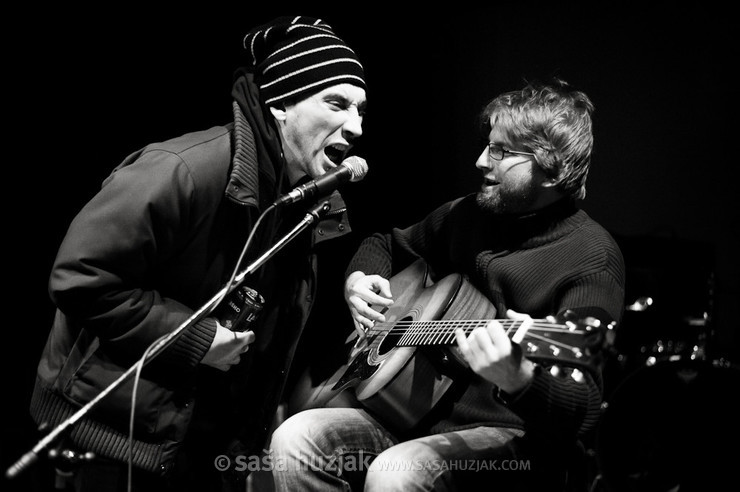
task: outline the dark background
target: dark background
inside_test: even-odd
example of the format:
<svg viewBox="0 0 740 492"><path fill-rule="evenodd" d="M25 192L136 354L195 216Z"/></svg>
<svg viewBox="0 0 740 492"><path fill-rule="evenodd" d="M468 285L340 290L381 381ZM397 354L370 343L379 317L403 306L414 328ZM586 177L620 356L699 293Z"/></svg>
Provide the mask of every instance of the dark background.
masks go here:
<svg viewBox="0 0 740 492"><path fill-rule="evenodd" d="M7 257L5 347L2 370L8 384L0 440L3 470L39 441L27 411L36 366L54 313L46 291L49 270L68 223L124 156L146 144L230 121L230 77L242 59L241 38L248 29L281 14L301 13L325 18L358 54L366 68L369 106L358 154L366 157L371 169L365 179L344 189L356 233L350 243L377 229L410 224L439 203L477 189L480 177L473 164L480 152L476 123L479 109L497 93L520 87L524 80L559 76L590 95L595 105L595 151L584 209L616 236L623 248L628 268L628 303L645 294L656 300L648 318L631 313L625 318L623 350L631 353L661 337L693 341L699 332L708 336L704 346L710 360L738 360L738 336L734 310L739 294L736 136L728 131L734 125L737 79L728 68L737 62L737 50L730 32L730 12L706 2L686 7L546 7L499 4L491 8L457 11L451 8L397 12L371 4L348 8L251 9L210 2L204 7L174 10L109 6L107 10L59 8L17 11L4 19L16 32L5 43L4 72L6 113L4 220ZM344 315L337 285L350 248L325 252L337 261L326 267L323 294L308 334L310 342L331 316ZM38 467L5 485L25 490L36 488L43 468ZM709 318L700 329L688 326L705 316Z"/></svg>

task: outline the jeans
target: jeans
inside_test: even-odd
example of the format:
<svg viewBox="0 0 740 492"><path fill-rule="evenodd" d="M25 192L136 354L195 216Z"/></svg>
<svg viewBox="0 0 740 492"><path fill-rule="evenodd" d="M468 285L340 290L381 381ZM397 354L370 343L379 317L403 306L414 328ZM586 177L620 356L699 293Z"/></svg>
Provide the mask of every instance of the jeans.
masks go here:
<svg viewBox="0 0 740 492"><path fill-rule="evenodd" d="M425 436L401 442L361 408L323 408L303 411L287 419L273 434L270 448L276 491L347 491L351 490L380 491L433 491L473 490L484 484L487 490L536 490L549 490L533 484L532 478L535 465L529 462L524 431L518 429L481 427Z"/></svg>

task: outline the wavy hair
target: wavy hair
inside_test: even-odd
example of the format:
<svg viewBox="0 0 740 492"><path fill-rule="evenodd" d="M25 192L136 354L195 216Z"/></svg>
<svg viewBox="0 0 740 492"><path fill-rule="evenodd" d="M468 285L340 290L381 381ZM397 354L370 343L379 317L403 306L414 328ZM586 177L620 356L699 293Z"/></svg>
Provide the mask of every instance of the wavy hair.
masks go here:
<svg viewBox="0 0 740 492"><path fill-rule="evenodd" d="M562 192L574 199L583 199L586 195L586 180L590 165L593 146L592 115L595 108L586 93L572 89L566 81L555 79L547 84L529 83L522 89L501 94L489 102L481 114L482 127L486 134L495 126L514 143L535 154L539 165Z"/></svg>

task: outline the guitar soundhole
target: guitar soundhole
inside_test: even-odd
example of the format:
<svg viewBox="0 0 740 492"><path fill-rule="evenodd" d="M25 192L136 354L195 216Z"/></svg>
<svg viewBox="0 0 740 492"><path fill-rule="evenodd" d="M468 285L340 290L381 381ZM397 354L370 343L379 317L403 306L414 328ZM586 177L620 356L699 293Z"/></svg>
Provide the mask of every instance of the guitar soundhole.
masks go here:
<svg viewBox="0 0 740 492"><path fill-rule="evenodd" d="M378 354L383 355L387 353L398 346L400 340L405 332L406 331L402 329L395 326L385 334L383 339L378 348ZM402 323L404 324L413 320L407 317L397 322L398 323Z"/></svg>

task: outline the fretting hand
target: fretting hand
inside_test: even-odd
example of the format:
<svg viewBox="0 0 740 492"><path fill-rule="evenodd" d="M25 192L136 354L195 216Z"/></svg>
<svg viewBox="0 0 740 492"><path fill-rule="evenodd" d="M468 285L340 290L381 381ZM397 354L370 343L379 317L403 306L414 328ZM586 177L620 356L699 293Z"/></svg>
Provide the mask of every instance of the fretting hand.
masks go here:
<svg viewBox="0 0 740 492"><path fill-rule="evenodd" d="M519 346L511 342L500 321L492 320L484 327L476 328L466 337L462 329L458 328L455 332L456 341L461 354L472 370L481 377L495 384L502 390L508 393L514 393L524 388L534 376L534 364L523 356ZM533 323L531 317L511 310L507 310L507 317L516 320L522 320L524 330Z"/></svg>

